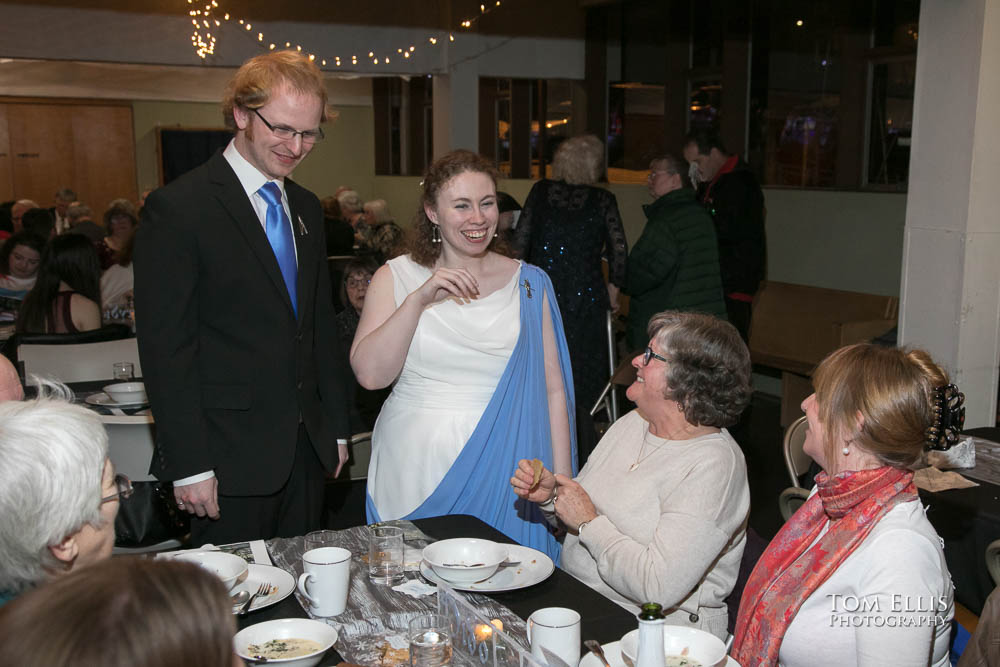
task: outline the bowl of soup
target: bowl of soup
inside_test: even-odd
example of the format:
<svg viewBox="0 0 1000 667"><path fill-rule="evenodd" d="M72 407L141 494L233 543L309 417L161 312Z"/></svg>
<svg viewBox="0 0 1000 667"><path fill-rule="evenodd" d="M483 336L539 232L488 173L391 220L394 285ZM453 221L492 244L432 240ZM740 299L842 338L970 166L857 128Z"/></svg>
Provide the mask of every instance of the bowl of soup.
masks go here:
<svg viewBox="0 0 1000 667"><path fill-rule="evenodd" d="M234 650L242 658L250 663L259 663L266 659L266 664L279 664L285 667L312 667L318 664L324 655L337 641L338 635L337 630L323 622L305 618L286 618L262 622L246 627L234 636Z"/></svg>
<svg viewBox="0 0 1000 667"><path fill-rule="evenodd" d="M726 647L722 641L710 633L696 628L681 626L663 625L665 661L666 667L713 667L726 664ZM621 653L625 664L631 667L637 664L638 628L623 636L621 640Z"/></svg>

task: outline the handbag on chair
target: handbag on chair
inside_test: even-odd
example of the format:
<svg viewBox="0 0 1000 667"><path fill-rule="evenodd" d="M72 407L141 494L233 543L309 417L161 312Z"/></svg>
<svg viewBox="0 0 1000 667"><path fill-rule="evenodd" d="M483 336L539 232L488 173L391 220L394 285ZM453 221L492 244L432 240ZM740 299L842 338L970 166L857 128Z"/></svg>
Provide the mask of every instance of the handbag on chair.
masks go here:
<svg viewBox="0 0 1000 667"><path fill-rule="evenodd" d="M173 486L172 482L146 481L133 482L133 492L131 497L122 501L115 522L115 546L128 548L145 547L173 539L181 539L190 532L190 515L177 509L174 501Z"/></svg>

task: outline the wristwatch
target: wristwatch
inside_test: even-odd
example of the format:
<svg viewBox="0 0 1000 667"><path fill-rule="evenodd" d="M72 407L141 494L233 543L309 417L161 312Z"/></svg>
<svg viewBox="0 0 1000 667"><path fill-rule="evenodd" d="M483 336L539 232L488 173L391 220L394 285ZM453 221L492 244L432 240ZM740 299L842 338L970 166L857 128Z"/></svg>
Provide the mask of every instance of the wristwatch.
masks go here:
<svg viewBox="0 0 1000 667"><path fill-rule="evenodd" d="M582 537L582 534L583 530L593 519L589 520L588 520L581 523L577 526L577 532L578 536Z"/></svg>

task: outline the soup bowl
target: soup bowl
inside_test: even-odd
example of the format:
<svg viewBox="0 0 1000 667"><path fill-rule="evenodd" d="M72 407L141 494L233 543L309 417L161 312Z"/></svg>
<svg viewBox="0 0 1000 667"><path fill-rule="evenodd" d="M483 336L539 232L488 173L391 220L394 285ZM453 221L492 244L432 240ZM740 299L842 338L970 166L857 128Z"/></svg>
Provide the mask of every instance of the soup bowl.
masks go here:
<svg viewBox="0 0 1000 667"><path fill-rule="evenodd" d="M722 641L710 633L696 628L681 626L663 625L663 631L665 656L679 656L683 653L685 657L697 661L704 667L713 667L720 664L725 664L726 656L726 647ZM638 636L638 628L623 636L621 640L621 652L625 664L631 667L637 664Z"/></svg>
<svg viewBox="0 0 1000 667"><path fill-rule="evenodd" d="M249 664L255 664L265 662L258 657L260 653L250 650L251 646L262 648L269 642L274 641L280 642L292 639L308 640L316 643L320 647L307 655L287 658L267 658L266 664L279 664L285 667L312 667L318 664L324 655L334 644L338 638L337 630L323 622L302 618L285 618L258 623L245 628L233 636L234 651Z"/></svg>

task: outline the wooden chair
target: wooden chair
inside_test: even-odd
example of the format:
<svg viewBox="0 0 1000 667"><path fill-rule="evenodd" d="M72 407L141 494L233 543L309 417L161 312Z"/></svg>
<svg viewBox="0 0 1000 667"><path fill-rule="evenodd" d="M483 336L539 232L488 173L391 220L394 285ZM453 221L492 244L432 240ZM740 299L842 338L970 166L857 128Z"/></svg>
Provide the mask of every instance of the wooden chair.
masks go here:
<svg viewBox="0 0 1000 667"><path fill-rule="evenodd" d="M812 463L812 459L803 450L804 443L808 426L807 419L803 416L796 420L786 429L783 441L783 452L792 487L801 488L801 476L806 473Z"/></svg>

